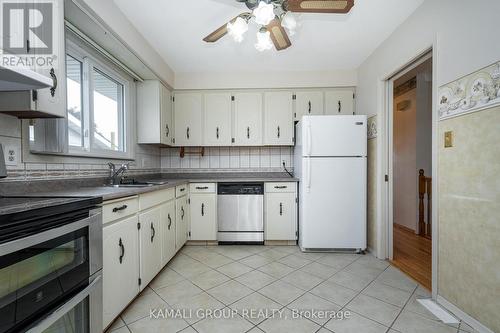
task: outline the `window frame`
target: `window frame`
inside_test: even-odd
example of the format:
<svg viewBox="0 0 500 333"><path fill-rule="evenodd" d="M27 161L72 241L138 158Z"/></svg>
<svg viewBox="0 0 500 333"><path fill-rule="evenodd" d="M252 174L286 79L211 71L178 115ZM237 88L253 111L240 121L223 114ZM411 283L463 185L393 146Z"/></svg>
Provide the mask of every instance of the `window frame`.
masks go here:
<svg viewBox="0 0 500 333"><path fill-rule="evenodd" d="M133 86L134 82L132 78L128 78L110 65L103 61L85 46L79 45L72 40L66 39L66 50L65 54L77 60L82 62L82 115L84 142L84 147L70 145L68 140L68 155L75 156L103 158L133 160L133 137L131 127L134 101L133 90ZM93 80L93 73L94 69L102 75L114 81L122 86L122 96L121 100L122 112L119 112L119 120L122 132L119 139L122 143L123 147L123 151L116 151L97 148L94 143L94 131Z"/></svg>

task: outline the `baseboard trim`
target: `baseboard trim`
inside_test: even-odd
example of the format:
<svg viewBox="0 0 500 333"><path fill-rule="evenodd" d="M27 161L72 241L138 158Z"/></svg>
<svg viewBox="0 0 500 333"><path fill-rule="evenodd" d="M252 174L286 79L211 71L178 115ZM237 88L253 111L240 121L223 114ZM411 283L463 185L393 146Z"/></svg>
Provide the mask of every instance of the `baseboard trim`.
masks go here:
<svg viewBox="0 0 500 333"><path fill-rule="evenodd" d="M481 333L494 333L494 332L472 317L444 298L438 294L437 299L437 303L444 307L447 310L452 313L461 320L463 321L474 329Z"/></svg>

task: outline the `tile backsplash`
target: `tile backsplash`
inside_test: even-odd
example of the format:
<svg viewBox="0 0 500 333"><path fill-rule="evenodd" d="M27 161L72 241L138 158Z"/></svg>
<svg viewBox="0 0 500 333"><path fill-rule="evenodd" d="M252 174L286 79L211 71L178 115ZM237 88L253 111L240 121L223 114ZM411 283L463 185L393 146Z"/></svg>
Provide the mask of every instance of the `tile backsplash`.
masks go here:
<svg viewBox="0 0 500 333"><path fill-rule="evenodd" d="M187 171L192 172L197 170L210 171L283 171L282 164L283 160L289 169L293 169L293 147L206 147L204 156L194 155L187 155L183 158L180 158L180 152L179 148L165 148L161 149L161 167L164 172L178 172Z"/></svg>

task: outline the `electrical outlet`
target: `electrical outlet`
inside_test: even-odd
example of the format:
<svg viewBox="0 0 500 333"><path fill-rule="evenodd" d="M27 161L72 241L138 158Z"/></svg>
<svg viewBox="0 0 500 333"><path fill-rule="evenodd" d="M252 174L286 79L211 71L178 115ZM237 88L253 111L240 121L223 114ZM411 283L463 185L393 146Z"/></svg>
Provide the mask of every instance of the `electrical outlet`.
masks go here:
<svg viewBox="0 0 500 333"><path fill-rule="evenodd" d="M19 152L17 148L17 147L11 145L7 145L4 147L5 163L6 165L13 166L17 166L19 162Z"/></svg>

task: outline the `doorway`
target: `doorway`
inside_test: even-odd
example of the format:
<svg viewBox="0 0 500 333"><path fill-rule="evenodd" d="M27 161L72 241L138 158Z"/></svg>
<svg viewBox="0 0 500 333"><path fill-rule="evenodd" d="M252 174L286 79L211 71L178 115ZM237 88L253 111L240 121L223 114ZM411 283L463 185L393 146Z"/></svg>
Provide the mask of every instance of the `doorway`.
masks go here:
<svg viewBox="0 0 500 333"><path fill-rule="evenodd" d="M392 224L390 224L392 238L390 255L391 263L431 291L432 284L432 143L432 55L428 54L399 73L391 81L392 105L391 109L389 129L392 133L389 146L390 164L392 171L392 180L389 184L393 199L389 201Z"/></svg>

